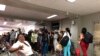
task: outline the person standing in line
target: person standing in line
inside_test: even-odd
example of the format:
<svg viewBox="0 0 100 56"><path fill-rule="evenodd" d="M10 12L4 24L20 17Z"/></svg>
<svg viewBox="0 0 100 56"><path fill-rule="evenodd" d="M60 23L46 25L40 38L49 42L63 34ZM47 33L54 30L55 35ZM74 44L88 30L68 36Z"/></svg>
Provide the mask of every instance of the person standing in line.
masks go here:
<svg viewBox="0 0 100 56"><path fill-rule="evenodd" d="M41 51L42 45L42 34L41 29L39 29L37 34L38 34L37 41L38 45L37 43L38 48L37 46L38 49L38 52L41 53L42 49Z"/></svg>
<svg viewBox="0 0 100 56"><path fill-rule="evenodd" d="M50 43L49 41L50 49L52 50L50 50L53 55L54 53L53 54L54 50L53 41L54 36L54 32L50 32Z"/></svg>
<svg viewBox="0 0 100 56"><path fill-rule="evenodd" d="M30 43L31 47L33 44L31 41L32 34L33 30L30 30L28 33L26 40ZM32 48L33 48L33 47L32 46Z"/></svg>
<svg viewBox="0 0 100 56"><path fill-rule="evenodd" d="M21 34L22 32L22 31L19 27L16 32L15 38L15 42L16 42L18 34Z"/></svg>
<svg viewBox="0 0 100 56"><path fill-rule="evenodd" d="M15 32L13 28L10 33L10 43L12 46L15 41L16 35L16 30Z"/></svg>
<svg viewBox="0 0 100 56"><path fill-rule="evenodd" d="M68 36L69 38L69 40L66 46L63 48L64 56L71 56L70 47L71 49L71 36L70 29L68 28L64 29L66 30L63 36L63 37Z"/></svg>
<svg viewBox="0 0 100 56"><path fill-rule="evenodd" d="M56 52L56 47L58 43L57 39L58 41L58 34L57 30L55 30L54 35L53 43L54 47L54 51Z"/></svg>
<svg viewBox="0 0 100 56"><path fill-rule="evenodd" d="M86 37L84 37L87 32L87 29L86 28L82 28L81 32L80 37L79 43L81 47L83 52L83 56L87 56L87 52L89 45L90 44L85 42L82 40Z"/></svg>
<svg viewBox="0 0 100 56"><path fill-rule="evenodd" d="M47 56L48 50L48 41L49 43L48 36L48 30L44 28L42 30L42 56Z"/></svg>
<svg viewBox="0 0 100 56"><path fill-rule="evenodd" d="M34 44L32 46L35 51L39 50L37 49L38 45L37 47L37 41L38 35L36 30L34 30L31 35L31 42Z"/></svg>

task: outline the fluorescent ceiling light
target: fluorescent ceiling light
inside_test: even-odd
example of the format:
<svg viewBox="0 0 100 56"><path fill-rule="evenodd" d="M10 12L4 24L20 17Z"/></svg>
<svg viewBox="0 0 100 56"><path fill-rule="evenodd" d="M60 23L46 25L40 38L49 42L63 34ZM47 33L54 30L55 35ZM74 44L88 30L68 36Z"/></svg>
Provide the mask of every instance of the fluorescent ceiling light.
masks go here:
<svg viewBox="0 0 100 56"><path fill-rule="evenodd" d="M59 15L52 15L46 18L49 19L50 19L55 17Z"/></svg>
<svg viewBox="0 0 100 56"><path fill-rule="evenodd" d="M3 25L7 25L7 22L4 22Z"/></svg>
<svg viewBox="0 0 100 56"><path fill-rule="evenodd" d="M76 1L77 0L66 0L72 3Z"/></svg>
<svg viewBox="0 0 100 56"><path fill-rule="evenodd" d="M21 26L22 24L23 23L19 23L18 25L17 23L17 26Z"/></svg>
<svg viewBox="0 0 100 56"><path fill-rule="evenodd" d="M6 5L2 4L0 4L0 11L5 11Z"/></svg>

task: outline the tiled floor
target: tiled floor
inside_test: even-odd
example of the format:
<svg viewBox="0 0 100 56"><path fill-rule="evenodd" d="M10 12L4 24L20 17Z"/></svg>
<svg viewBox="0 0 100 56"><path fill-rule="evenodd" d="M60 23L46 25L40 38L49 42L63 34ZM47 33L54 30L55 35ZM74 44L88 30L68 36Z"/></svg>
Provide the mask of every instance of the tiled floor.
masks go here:
<svg viewBox="0 0 100 56"><path fill-rule="evenodd" d="M0 55L1 56L9 56L7 53L3 53L1 54ZM16 56L15 54L11 54L10 56Z"/></svg>
<svg viewBox="0 0 100 56"><path fill-rule="evenodd" d="M7 53L3 53L1 54L0 55L0 56L9 56ZM53 55L49 54L46 56L55 56L57 55ZM17 56L15 54L11 54L10 56L15 56ZM40 54L39 56L41 56Z"/></svg>

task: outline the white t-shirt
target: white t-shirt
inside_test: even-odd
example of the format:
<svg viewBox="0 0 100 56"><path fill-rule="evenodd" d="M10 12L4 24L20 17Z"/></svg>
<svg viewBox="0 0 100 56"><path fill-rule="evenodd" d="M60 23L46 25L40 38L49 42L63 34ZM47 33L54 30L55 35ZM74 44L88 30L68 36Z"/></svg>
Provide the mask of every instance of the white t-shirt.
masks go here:
<svg viewBox="0 0 100 56"><path fill-rule="evenodd" d="M38 34L32 33L31 41L33 42L37 42Z"/></svg>
<svg viewBox="0 0 100 56"><path fill-rule="evenodd" d="M26 44L22 43L20 41L17 41L15 44L13 44L13 46L11 48L18 48L19 46L23 46L23 49L22 50L18 50L26 56L32 55L33 53L32 49L30 45L27 41L24 41ZM26 44L28 44L26 45ZM28 46L27 46L28 45Z"/></svg>
<svg viewBox="0 0 100 56"><path fill-rule="evenodd" d="M54 34L54 40L57 40L58 38L58 34Z"/></svg>
<svg viewBox="0 0 100 56"><path fill-rule="evenodd" d="M70 40L71 38L71 37L69 33L67 32L65 32L63 36L63 37L68 36L69 38Z"/></svg>

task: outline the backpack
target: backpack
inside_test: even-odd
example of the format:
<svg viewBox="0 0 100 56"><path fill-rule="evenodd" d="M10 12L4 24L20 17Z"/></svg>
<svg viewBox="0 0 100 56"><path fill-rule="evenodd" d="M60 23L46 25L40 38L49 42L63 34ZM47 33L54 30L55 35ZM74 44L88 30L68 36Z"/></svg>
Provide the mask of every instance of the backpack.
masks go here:
<svg viewBox="0 0 100 56"><path fill-rule="evenodd" d="M62 38L60 42L60 43L63 47L66 46L69 40L69 38L70 37L66 36Z"/></svg>
<svg viewBox="0 0 100 56"><path fill-rule="evenodd" d="M83 42L84 41L86 43L93 43L93 35L91 33L87 32L84 36Z"/></svg>

